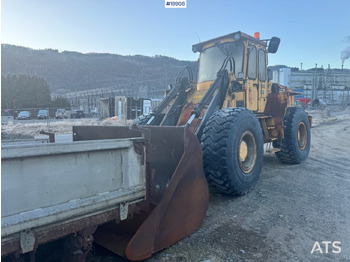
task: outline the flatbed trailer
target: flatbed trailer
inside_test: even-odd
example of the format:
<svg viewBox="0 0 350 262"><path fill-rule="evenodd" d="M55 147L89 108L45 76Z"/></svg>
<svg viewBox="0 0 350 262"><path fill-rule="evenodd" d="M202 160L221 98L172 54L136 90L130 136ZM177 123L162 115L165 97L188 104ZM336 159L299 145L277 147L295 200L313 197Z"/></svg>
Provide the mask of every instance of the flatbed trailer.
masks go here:
<svg viewBox="0 0 350 262"><path fill-rule="evenodd" d="M135 204L144 201L146 197L146 169L142 161L143 156L136 152L134 148L136 140L141 138L125 138L94 141L79 141L72 143L29 145L3 145L1 149L1 180L2 184L1 217L2 256L15 252L19 254L35 251L37 246L79 231L80 238L92 241L92 236L97 226L112 220L125 220ZM84 243L86 249L91 243ZM84 249L82 246L76 249Z"/></svg>

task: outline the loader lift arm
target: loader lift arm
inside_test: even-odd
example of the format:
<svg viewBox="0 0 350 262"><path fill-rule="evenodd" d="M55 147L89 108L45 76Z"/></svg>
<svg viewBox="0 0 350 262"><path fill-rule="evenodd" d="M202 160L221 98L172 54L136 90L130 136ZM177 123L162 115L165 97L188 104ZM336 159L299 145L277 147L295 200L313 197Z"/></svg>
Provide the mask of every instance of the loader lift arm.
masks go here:
<svg viewBox="0 0 350 262"><path fill-rule="evenodd" d="M186 91L190 86L193 81L193 72L189 65L181 68L176 78L176 82L175 87L171 88L169 93L154 110L146 124L147 125L153 125L172 126L176 125L176 122L183 106L186 101ZM165 109L172 103L171 108L167 114L164 113ZM188 72L189 78L183 77L184 72L186 69Z"/></svg>
<svg viewBox="0 0 350 262"><path fill-rule="evenodd" d="M230 81L228 72L226 68L229 62L230 64L230 72L234 72L235 64L234 58L232 56L228 56L224 61L221 67L217 73L217 77L215 81L211 85L209 89L205 94L199 103L193 108L190 118L186 124L186 126L190 126L192 122L195 118L199 118L201 117L199 125L198 124L194 131L199 139L199 141L202 134L203 129L210 116L216 111L218 111L222 107L229 84ZM201 116L202 112L206 107L206 112Z"/></svg>
<svg viewBox="0 0 350 262"><path fill-rule="evenodd" d="M235 64L234 58L231 56L227 56L217 74L217 77L199 103L196 104L192 110L191 115L186 121L185 126L190 127L194 118L198 119L197 123L190 128L195 133L199 139L206 122L213 113L221 108L229 85L230 80L227 68L228 64L230 72L234 72ZM193 80L193 72L189 66L184 66L180 71L176 79L176 83L175 87L171 89L169 93L149 117L145 125L160 126L181 126L183 125L178 123L187 98L187 90L191 88L191 84ZM189 79L186 77L181 77L186 69L189 75ZM167 113L165 112L167 107L171 106ZM203 112L204 108L207 111Z"/></svg>

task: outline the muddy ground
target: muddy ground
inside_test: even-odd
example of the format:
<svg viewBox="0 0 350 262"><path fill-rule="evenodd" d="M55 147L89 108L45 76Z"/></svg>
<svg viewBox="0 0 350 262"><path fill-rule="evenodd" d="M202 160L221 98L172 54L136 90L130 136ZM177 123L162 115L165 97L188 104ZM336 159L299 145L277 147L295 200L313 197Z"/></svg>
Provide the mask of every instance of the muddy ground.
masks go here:
<svg viewBox="0 0 350 262"><path fill-rule="evenodd" d="M209 207L203 224L199 231L168 248L156 254L146 261L158 262L177 261L208 261L212 262L227 261L350 261L350 110L335 110L330 117L323 111L310 111L314 118L314 126L311 130L312 136L312 144L309 158L304 163L297 165L288 165L280 163L273 154L265 153L261 176L255 188L247 195L240 197L234 197L224 196L211 189ZM126 261L96 246L94 251L90 255L88 260L98 262ZM315 251L311 252L317 240L319 244ZM323 241L330 241L328 249Z"/></svg>

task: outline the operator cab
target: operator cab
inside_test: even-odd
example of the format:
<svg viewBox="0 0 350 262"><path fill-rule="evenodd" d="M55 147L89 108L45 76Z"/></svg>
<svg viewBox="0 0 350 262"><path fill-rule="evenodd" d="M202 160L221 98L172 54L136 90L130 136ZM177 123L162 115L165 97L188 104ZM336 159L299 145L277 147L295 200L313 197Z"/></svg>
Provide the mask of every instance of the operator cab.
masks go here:
<svg viewBox="0 0 350 262"><path fill-rule="evenodd" d="M231 80L236 83L231 83L232 88L230 92L234 94L230 100L234 97L234 102L227 106L246 107L256 112L261 112L264 110L267 94L271 90L268 83L267 64L267 53L276 53L279 47L280 39L276 37L266 40L260 40L260 36L257 32L254 37L241 32L237 32L193 45L192 50L200 53L197 87L197 91L201 91L208 90L217 77L217 73L223 66L224 60L230 57L231 64L227 63L226 68L229 73L230 71Z"/></svg>
<svg viewBox="0 0 350 262"><path fill-rule="evenodd" d="M276 53L280 42L280 38L274 37L268 40L262 40L258 39L259 35L257 34L253 37L241 32L237 32L196 44L192 48L193 52L200 52L199 65L198 80L198 84L209 81L214 81L216 78L216 74L221 67L225 58L231 56L234 60L234 74L237 79L246 79L244 78L255 79L258 77L261 81L267 81L267 57L266 53ZM269 46L266 45L269 40Z"/></svg>

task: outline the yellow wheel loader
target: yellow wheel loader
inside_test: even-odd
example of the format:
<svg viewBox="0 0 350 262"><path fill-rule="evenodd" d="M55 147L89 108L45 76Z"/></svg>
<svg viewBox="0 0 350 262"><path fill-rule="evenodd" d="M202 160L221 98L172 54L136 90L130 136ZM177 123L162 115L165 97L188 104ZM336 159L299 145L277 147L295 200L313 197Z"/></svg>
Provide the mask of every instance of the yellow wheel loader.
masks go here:
<svg viewBox="0 0 350 262"><path fill-rule="evenodd" d="M224 193L235 195L242 195L250 191L257 181L261 170L263 154L263 143L272 143L274 148L269 152L274 152L281 162L295 164L300 163L307 158L310 148L310 130L311 120L302 108L294 107L294 94L291 89L269 81L267 67L268 53L276 53L281 39L276 37L266 40L261 40L241 32L237 32L194 45L192 51L200 53L198 79L197 85L191 82L193 75L189 68L184 68L189 71L189 80L178 77L178 82L183 81L177 89L171 90L173 96L168 96L152 115L140 117L137 121L139 125L166 126L187 126L199 139L203 153L203 169L209 183L218 190Z"/></svg>
<svg viewBox="0 0 350 262"><path fill-rule="evenodd" d="M193 233L199 228L205 215L208 203L208 183L217 190L223 193L233 195L243 195L249 192L257 182L261 171L265 142L271 145L269 152L273 152L282 163L297 164L303 162L308 156L310 148L310 133L311 119L302 108L294 107L294 92L290 89L269 81L267 68L268 53L276 53L281 39L275 37L265 40L250 36L242 32L237 32L193 45L192 50L199 53L199 67L197 85L193 81L193 71L188 67L184 67L180 71L175 84L164 99L150 115L139 117L131 127L74 127L74 141L119 138L135 138L135 149L143 158L143 163L146 167L146 181L147 191L146 200L129 208L128 220L111 222L98 228L94 236L97 243L131 260L141 260Z"/></svg>

